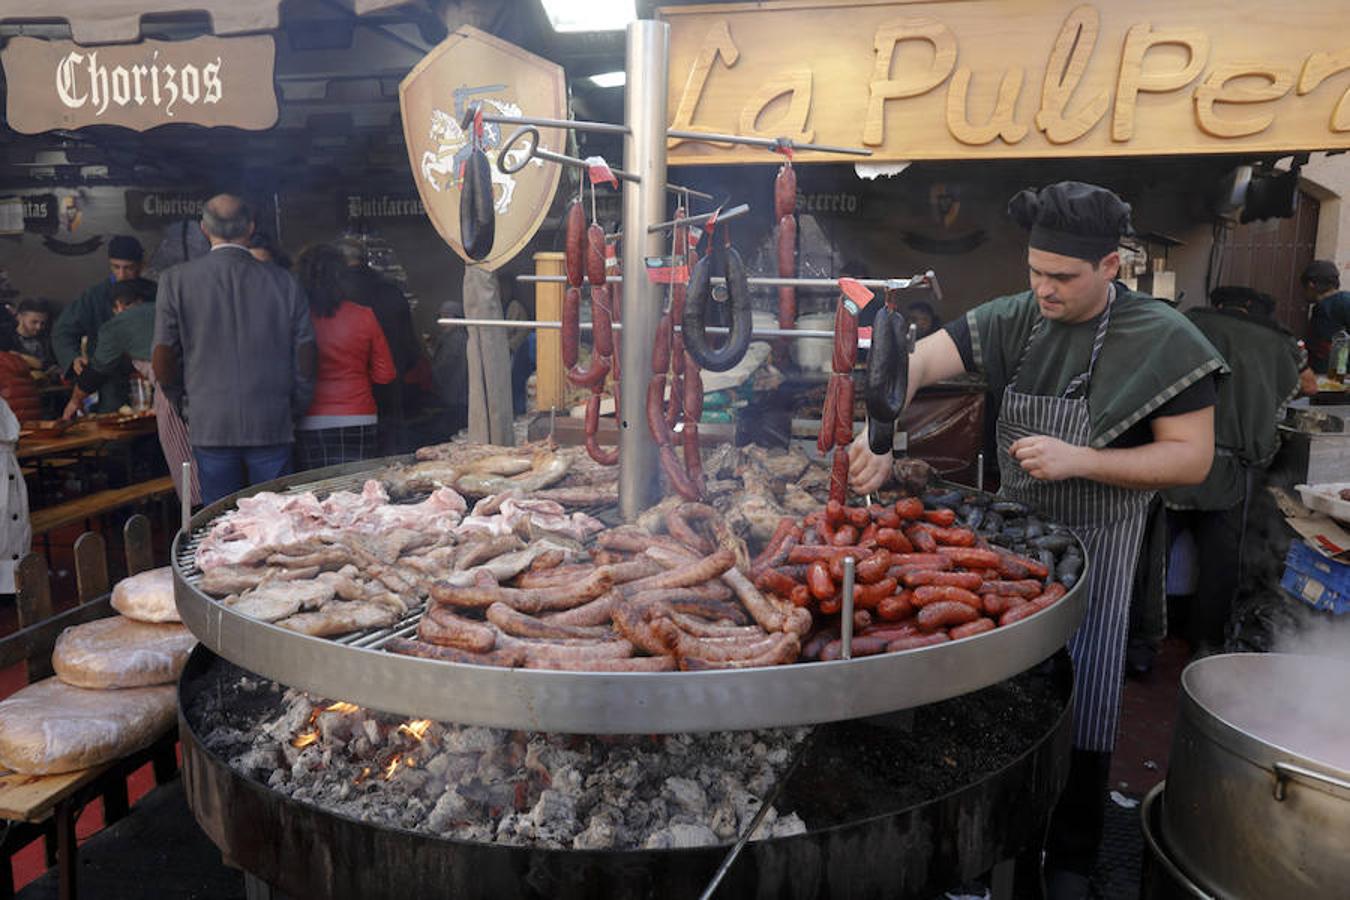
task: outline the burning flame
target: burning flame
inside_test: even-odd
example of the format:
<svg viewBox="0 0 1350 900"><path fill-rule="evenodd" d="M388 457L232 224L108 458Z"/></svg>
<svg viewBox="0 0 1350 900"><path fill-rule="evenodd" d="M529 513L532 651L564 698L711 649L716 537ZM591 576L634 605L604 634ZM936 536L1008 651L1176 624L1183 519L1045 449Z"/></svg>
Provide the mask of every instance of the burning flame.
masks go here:
<svg viewBox="0 0 1350 900"><path fill-rule="evenodd" d="M328 706L323 710L326 712L337 712L345 714L356 712L359 708L357 705L344 701L338 701Z"/></svg>
<svg viewBox="0 0 1350 900"><path fill-rule="evenodd" d="M384 771L384 779L387 780L391 779L397 770L400 759L400 755L395 755L386 767Z"/></svg>
<svg viewBox="0 0 1350 900"><path fill-rule="evenodd" d="M363 767L361 772L354 781L355 784L360 784L370 776L371 772L370 767Z"/></svg>
<svg viewBox="0 0 1350 900"><path fill-rule="evenodd" d="M431 725L431 720L416 720L399 726L398 731L408 735L419 742L423 740L425 734Z"/></svg>
<svg viewBox="0 0 1350 900"><path fill-rule="evenodd" d="M311 731L298 735L290 741L291 745L297 749L302 749L318 741L319 737L316 732Z"/></svg>

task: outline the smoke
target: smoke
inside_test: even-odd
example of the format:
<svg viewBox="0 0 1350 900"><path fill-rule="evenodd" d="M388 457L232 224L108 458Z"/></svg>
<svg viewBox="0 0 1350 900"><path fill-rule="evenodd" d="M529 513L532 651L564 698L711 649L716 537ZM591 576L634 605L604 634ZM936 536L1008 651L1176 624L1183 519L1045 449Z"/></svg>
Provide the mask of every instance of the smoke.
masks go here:
<svg viewBox="0 0 1350 900"><path fill-rule="evenodd" d="M1292 623L1274 634L1272 645L1273 652L1323 657L1332 657L1350 665L1350 614L1335 616L1329 613L1308 609L1298 609L1292 618Z"/></svg>

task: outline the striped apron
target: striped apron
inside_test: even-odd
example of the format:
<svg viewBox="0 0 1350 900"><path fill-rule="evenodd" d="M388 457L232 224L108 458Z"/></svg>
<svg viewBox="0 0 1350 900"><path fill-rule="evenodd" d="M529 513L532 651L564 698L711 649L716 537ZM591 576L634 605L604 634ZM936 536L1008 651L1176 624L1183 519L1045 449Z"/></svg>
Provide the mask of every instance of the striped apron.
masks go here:
<svg viewBox="0 0 1350 900"><path fill-rule="evenodd" d="M1088 606L1084 622L1071 638L1069 648L1077 676L1074 703L1074 746L1085 751L1112 751L1118 725L1132 583L1153 492L1122 488L1083 479L1044 481L1029 476L1007 451L1017 439L1034 435L1046 435L1076 446L1089 445L1090 423L1087 389L1108 330L1114 290L1095 336L1088 369L1074 378L1061 396L1031 395L1014 390L1018 372L1030 346L1043 329L1045 320L1038 321L1022 351L1004 395L996 430L1002 495L1028 504L1045 516L1072 529L1086 549Z"/></svg>

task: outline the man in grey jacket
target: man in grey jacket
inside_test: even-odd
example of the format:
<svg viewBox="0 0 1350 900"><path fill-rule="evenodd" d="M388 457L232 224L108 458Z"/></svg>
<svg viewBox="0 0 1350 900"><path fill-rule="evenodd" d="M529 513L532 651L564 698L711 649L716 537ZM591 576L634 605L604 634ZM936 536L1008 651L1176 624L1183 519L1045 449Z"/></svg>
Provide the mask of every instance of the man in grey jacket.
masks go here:
<svg viewBox="0 0 1350 900"><path fill-rule="evenodd" d="M246 246L255 226L251 211L239 197L223 194L210 199L204 208L201 227L211 244L211 253L166 271L161 279L153 353L154 372L161 387L184 410L204 503L209 504L248 485L279 477L290 472L294 420L305 413L313 396L316 366L316 345L306 299L296 280L282 269L256 261Z"/></svg>

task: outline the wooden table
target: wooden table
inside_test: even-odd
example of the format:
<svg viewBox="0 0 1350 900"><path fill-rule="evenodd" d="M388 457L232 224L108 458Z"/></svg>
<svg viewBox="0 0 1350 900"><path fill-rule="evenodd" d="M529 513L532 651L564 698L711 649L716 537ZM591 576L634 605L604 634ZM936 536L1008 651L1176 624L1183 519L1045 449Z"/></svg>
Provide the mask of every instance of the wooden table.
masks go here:
<svg viewBox="0 0 1350 900"><path fill-rule="evenodd" d="M48 438L20 437L16 451L18 460L35 459L97 447L110 443L130 440L156 432L156 419L153 415L144 418L131 425L120 427L109 427L98 422L78 423L60 436Z"/></svg>

